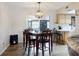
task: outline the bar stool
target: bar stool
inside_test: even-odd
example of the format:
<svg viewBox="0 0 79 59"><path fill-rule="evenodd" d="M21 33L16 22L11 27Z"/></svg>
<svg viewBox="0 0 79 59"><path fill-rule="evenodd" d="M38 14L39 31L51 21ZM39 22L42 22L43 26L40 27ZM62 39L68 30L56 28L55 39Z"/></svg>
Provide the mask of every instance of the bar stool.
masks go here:
<svg viewBox="0 0 79 59"><path fill-rule="evenodd" d="M63 40L63 36L61 32L57 32L57 36L56 41L58 44L63 44L64 43Z"/></svg>
<svg viewBox="0 0 79 59"><path fill-rule="evenodd" d="M61 32L56 30L53 30L54 42L56 42L56 44L62 44L63 42L63 36Z"/></svg>

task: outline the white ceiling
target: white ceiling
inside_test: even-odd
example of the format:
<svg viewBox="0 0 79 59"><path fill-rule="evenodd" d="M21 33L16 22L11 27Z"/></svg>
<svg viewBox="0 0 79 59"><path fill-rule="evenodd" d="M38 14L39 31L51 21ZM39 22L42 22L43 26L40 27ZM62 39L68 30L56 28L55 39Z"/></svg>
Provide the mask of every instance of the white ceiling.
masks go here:
<svg viewBox="0 0 79 59"><path fill-rule="evenodd" d="M41 2L41 9L48 10L56 10L65 6L71 3L67 2ZM26 8L33 8L37 9L38 7L38 6L37 2L7 2L11 7L11 5L16 6Z"/></svg>

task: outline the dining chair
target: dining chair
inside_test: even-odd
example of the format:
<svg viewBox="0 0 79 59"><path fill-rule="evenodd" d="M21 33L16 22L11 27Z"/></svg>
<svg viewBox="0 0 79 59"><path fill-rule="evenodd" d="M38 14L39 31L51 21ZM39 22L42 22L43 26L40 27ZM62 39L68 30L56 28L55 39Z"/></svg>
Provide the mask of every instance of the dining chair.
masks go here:
<svg viewBox="0 0 79 59"><path fill-rule="evenodd" d="M48 28L43 31L41 32L46 33L51 33L49 34L51 37L50 36L51 39L51 53L53 51L52 47L53 49L53 39L54 41L53 36L53 31ZM52 35L50 35L50 34L51 34Z"/></svg>
<svg viewBox="0 0 79 59"><path fill-rule="evenodd" d="M26 30L24 30L23 33L23 47L25 47L26 39Z"/></svg>
<svg viewBox="0 0 79 59"><path fill-rule="evenodd" d="M45 49L44 51L46 44L47 42L49 46L49 47L48 51L49 49L49 55L51 55L52 50L51 50L53 45L52 44L52 33L50 32L42 32L39 37L39 44L41 44L42 48L42 56L44 56Z"/></svg>
<svg viewBox="0 0 79 59"><path fill-rule="evenodd" d="M26 46L27 48L27 44L25 43L27 43L27 39L25 38L27 38L27 34L29 31L29 29L25 29L23 32L23 47L25 47Z"/></svg>
<svg viewBox="0 0 79 59"><path fill-rule="evenodd" d="M28 56L29 56L32 48L33 48L34 56L35 54L35 50L36 40L36 36L33 34L29 32L27 33L26 34L26 40L27 38L26 43L26 48L28 48Z"/></svg>

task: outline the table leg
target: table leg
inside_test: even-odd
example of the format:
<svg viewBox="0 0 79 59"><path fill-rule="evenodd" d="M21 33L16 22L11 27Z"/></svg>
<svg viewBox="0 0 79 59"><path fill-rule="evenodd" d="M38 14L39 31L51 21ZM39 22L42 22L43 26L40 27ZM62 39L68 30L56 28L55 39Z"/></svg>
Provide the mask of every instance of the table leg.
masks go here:
<svg viewBox="0 0 79 59"><path fill-rule="evenodd" d="M36 45L36 56L38 56L39 49L39 45L38 38L37 36Z"/></svg>

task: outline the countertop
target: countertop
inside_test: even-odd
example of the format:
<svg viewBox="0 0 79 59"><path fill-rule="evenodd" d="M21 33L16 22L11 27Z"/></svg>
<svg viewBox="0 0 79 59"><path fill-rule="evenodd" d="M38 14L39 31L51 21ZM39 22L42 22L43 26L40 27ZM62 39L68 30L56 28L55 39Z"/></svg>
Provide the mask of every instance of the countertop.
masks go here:
<svg viewBox="0 0 79 59"><path fill-rule="evenodd" d="M53 27L54 28L58 31L61 31L64 32L62 31L67 32L71 32L75 30L75 27L68 24L53 24L49 27L52 28ZM58 28L61 27L61 29Z"/></svg>
<svg viewBox="0 0 79 59"><path fill-rule="evenodd" d="M62 31L67 32L71 32L75 30L75 27L67 26L65 26L60 29L57 28L57 31Z"/></svg>

